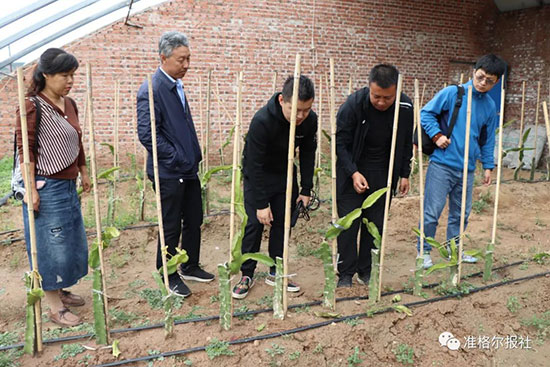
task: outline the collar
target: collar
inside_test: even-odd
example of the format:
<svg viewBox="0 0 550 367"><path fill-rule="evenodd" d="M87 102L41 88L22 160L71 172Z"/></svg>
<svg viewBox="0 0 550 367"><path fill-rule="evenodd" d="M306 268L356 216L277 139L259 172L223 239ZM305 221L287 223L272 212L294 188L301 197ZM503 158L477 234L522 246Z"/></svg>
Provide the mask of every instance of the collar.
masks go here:
<svg viewBox="0 0 550 367"><path fill-rule="evenodd" d="M183 81L182 83L181 79L176 79L172 78L169 74L165 72L161 66L160 65L159 69L168 79L170 81L175 84L174 85L174 86L179 84L183 89Z"/></svg>
<svg viewBox="0 0 550 367"><path fill-rule="evenodd" d="M477 91L477 89L473 86L473 82L474 81L470 80L469 81L461 85L464 87L465 91L465 93L464 94L467 99L468 87L471 86L472 86L472 96L476 98L483 98L486 94L486 92L484 93Z"/></svg>

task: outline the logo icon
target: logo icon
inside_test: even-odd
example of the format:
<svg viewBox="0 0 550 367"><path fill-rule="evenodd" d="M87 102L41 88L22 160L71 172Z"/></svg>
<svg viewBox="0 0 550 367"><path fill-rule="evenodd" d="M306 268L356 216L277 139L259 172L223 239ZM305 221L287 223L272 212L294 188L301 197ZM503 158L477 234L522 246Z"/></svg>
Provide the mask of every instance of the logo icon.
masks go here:
<svg viewBox="0 0 550 367"><path fill-rule="evenodd" d="M441 333L438 339L441 346L447 347L450 350L456 351L456 350L460 349L460 345L461 345L460 341L456 338L454 337L452 333L446 331L442 333Z"/></svg>

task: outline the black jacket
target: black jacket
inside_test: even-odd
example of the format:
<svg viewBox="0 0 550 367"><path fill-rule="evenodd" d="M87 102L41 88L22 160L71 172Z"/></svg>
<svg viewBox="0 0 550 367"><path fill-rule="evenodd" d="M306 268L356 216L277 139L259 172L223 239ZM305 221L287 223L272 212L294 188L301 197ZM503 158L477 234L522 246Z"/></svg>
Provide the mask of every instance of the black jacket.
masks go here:
<svg viewBox="0 0 550 367"><path fill-rule="evenodd" d="M198 140L187 98L185 111L176 89L176 83L169 80L159 67L152 77L157 138L157 145L159 176L162 179L193 179L197 178L198 165L202 158ZM137 96L137 127L139 139L149 153L147 163L147 172L149 176L153 177L152 148L152 138L150 124L148 85L146 80L140 87Z"/></svg>
<svg viewBox="0 0 550 367"><path fill-rule="evenodd" d="M288 144L290 128L290 124L284 117L279 101L279 93L275 93L264 107L257 111L253 118L248 131L243 152L242 168L245 179L249 181L254 196L246 199L251 201L256 209L263 209L268 207L269 198L272 194L286 192L286 182L288 159ZM300 194L310 196L313 185L314 162L316 147L317 116L312 110L306 119L296 128L295 147L299 149L299 156L301 179L301 189ZM294 167L294 175L296 175L296 167Z"/></svg>
<svg viewBox="0 0 550 367"><path fill-rule="evenodd" d="M367 121L368 108L373 108L369 101L369 88L365 87L352 94L340 108L337 115L336 147L337 153L337 174L339 191L346 182L352 182L350 178L353 173L357 171L357 162L363 151L365 140L371 121ZM410 160L412 156L413 109L412 103L409 97L402 93L401 95L400 108L392 183L392 192L396 188L399 177L408 178L410 173ZM395 109L395 104L385 111L393 117Z"/></svg>

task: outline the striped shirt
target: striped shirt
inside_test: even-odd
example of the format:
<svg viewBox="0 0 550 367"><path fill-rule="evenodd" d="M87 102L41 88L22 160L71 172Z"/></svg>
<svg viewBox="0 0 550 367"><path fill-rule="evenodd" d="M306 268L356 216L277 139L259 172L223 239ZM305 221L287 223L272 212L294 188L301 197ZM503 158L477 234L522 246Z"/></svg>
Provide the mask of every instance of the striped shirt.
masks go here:
<svg viewBox="0 0 550 367"><path fill-rule="evenodd" d="M38 136L35 131L36 123L36 108L34 102L27 98L27 115L29 135L30 159L35 165L36 174L48 177L64 179L73 179L77 177L79 171L78 167L85 165L84 153L81 141L81 130L78 123L78 115L71 101L65 98L65 111L62 111L43 95L39 93L36 97L40 103L41 109L41 118L38 129ZM17 124L17 140L19 153L22 149L19 113L18 115ZM34 154L35 140L38 140L36 158ZM19 158L22 162L22 153Z"/></svg>

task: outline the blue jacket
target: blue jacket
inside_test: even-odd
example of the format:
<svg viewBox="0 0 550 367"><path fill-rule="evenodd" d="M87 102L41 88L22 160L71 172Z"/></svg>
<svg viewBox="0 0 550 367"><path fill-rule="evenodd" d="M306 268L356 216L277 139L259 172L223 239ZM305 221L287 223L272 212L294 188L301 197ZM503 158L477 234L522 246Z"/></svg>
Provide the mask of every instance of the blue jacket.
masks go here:
<svg viewBox="0 0 550 367"><path fill-rule="evenodd" d="M197 179L198 165L202 158L200 147L187 100L185 112L176 88L176 83L172 82L159 68L152 77L155 109L155 117L157 128L157 143L159 178L164 179ZM148 88L148 84L146 80L140 87L137 96L137 127L139 139L149 153L147 163L147 172L149 176L153 177L152 150L152 139L151 135Z"/></svg>
<svg viewBox="0 0 550 367"><path fill-rule="evenodd" d="M466 127L467 103L468 86L472 86L472 98L469 155L468 162L468 171L474 171L476 166L476 160L480 159L484 169L494 169L494 156L495 132L498 120L495 103L487 93L480 93L473 86L471 80L463 85L465 91L462 104L458 114L456 124L452 132L450 145L445 149L436 148L430 157L430 161L442 164L461 171L464 165L465 131ZM432 137L441 132L445 134L448 127L449 120L452 113L457 95L457 87L449 86L438 92L421 110L421 124L428 136ZM438 116L441 116L442 126L439 125Z"/></svg>

